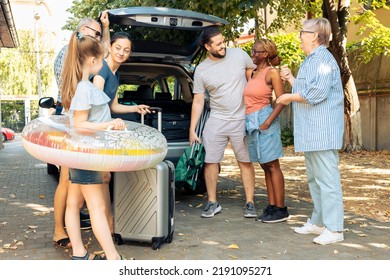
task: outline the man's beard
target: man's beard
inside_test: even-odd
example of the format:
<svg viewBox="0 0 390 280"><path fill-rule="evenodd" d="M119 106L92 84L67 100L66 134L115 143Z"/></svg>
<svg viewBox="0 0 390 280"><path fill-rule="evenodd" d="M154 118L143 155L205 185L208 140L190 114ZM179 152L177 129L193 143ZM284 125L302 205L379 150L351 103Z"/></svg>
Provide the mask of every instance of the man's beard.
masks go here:
<svg viewBox="0 0 390 280"><path fill-rule="evenodd" d="M223 55L222 55L218 52L217 51L209 52L210 54L211 55L216 58L224 58L226 55L226 49L224 49L225 51Z"/></svg>

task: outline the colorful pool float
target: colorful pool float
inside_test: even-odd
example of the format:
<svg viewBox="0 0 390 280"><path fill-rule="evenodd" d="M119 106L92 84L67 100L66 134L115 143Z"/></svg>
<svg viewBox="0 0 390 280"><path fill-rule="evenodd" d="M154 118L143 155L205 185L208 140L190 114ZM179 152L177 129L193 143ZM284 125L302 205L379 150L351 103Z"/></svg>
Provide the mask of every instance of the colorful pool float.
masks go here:
<svg viewBox="0 0 390 280"><path fill-rule="evenodd" d="M61 166L80 169L102 171L129 171L145 169L156 165L164 159L167 153L167 142L164 136L156 129L148 126L133 122L126 122L127 126L127 130L123 131L110 130L106 131L87 129L77 129L69 127L69 116L53 115L49 117L40 117L35 119L25 126L22 132L22 140L24 147L29 154L42 161Z"/></svg>

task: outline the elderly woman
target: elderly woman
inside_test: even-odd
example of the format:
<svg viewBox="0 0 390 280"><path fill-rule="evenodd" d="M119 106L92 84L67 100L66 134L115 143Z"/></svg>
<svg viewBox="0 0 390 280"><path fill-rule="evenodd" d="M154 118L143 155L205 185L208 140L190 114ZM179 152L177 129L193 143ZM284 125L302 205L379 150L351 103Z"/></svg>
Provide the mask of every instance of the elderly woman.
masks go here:
<svg viewBox="0 0 390 280"><path fill-rule="evenodd" d="M314 207L311 217L302 227L294 229L297 234L319 234L312 242L323 245L343 241L344 214L341 182L340 178L338 150L342 148L344 128L344 98L340 72L338 64L332 55L327 49L329 42L331 31L330 23L324 18L305 20L300 32L301 48L307 56L300 67L296 79L292 75L290 69L283 67L281 71L282 79L288 81L292 87L292 94L284 94L277 99L277 103L287 105L292 102L294 114L294 143L296 152L304 152L307 178Z"/></svg>

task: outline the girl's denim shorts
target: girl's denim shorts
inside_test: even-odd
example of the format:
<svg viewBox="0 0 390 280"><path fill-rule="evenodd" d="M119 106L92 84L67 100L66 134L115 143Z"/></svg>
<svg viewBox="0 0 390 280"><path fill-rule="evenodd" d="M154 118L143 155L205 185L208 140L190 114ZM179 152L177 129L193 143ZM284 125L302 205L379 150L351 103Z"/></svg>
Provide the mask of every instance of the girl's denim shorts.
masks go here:
<svg viewBox="0 0 390 280"><path fill-rule="evenodd" d="M69 178L72 183L77 184L81 184L85 185L90 184L102 184L103 182L103 172L99 171L92 171L88 170L74 169L70 168L69 171Z"/></svg>

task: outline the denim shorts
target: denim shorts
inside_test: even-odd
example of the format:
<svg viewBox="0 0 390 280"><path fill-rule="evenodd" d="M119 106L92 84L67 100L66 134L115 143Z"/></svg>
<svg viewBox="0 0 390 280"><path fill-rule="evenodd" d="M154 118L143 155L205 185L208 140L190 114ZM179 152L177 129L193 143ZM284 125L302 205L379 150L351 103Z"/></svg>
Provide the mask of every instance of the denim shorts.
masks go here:
<svg viewBox="0 0 390 280"><path fill-rule="evenodd" d="M77 184L81 184L85 185L92 184L103 184L103 172L99 171L92 171L88 170L74 169L70 168L69 171L69 178L72 183Z"/></svg>
<svg viewBox="0 0 390 280"><path fill-rule="evenodd" d="M261 164L270 162L283 157L283 148L281 138L281 132L279 120L279 116L275 119L267 130L259 130L259 126L269 117L273 110L271 106L267 106L259 111L254 112L246 116L246 128L248 136L248 142L249 148L250 158L252 162L258 162Z"/></svg>

